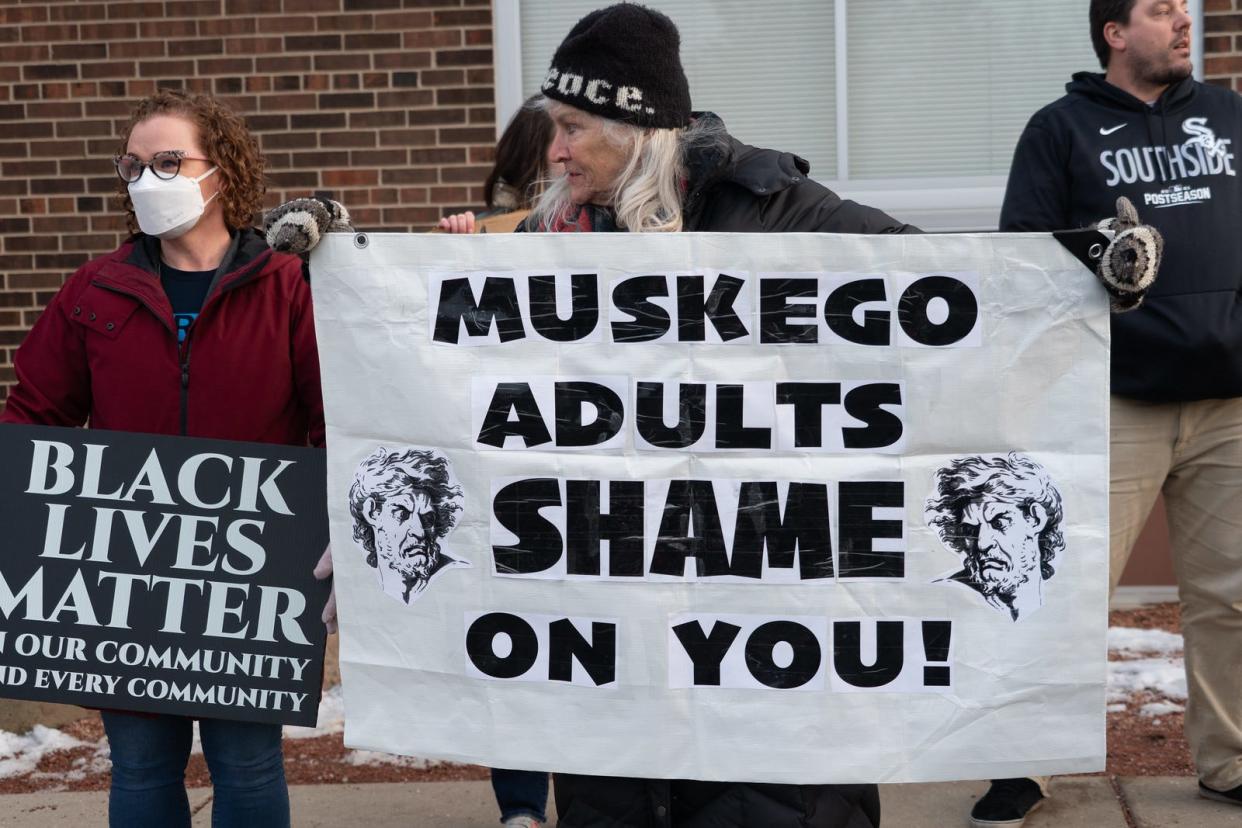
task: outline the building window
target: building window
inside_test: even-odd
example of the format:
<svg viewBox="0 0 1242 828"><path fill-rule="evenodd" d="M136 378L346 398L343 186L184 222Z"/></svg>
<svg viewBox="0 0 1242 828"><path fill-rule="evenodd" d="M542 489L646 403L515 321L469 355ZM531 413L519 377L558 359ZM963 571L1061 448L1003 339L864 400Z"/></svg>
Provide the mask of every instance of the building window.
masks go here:
<svg viewBox="0 0 1242 828"><path fill-rule="evenodd" d="M712 110L723 118L731 133L746 143L794 152L811 162L812 177L844 195L878 206L928 230L994 229L1012 152L1025 121L1040 107L1060 96L1073 71L1100 71L1090 42L1086 6L1081 0L1047 0L1038 4L967 0L777 0L652 0L649 4L676 20L682 35L682 56L696 109ZM526 95L537 92L554 50L575 21L607 0L496 0L498 115L504 121ZM1198 24L1200 1L1191 4ZM1193 50L1201 53L1201 34Z"/></svg>

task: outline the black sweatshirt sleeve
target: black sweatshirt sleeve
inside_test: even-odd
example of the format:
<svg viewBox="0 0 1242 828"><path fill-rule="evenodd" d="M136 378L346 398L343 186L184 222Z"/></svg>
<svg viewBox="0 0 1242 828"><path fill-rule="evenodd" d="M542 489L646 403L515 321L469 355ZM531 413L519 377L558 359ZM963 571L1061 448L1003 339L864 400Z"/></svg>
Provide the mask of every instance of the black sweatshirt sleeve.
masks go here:
<svg viewBox="0 0 1242 828"><path fill-rule="evenodd" d="M1068 159L1052 132L1032 120L1023 131L1016 148L1010 170L1000 217L1000 230L1004 232L1032 232L1065 229L1072 226L1069 203Z"/></svg>

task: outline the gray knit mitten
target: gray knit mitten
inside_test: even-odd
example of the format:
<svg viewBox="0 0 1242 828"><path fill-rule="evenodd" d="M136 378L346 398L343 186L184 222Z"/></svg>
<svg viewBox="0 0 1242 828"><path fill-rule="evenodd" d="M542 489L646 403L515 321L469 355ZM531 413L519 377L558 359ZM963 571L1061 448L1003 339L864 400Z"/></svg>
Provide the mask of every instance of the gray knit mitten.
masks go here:
<svg viewBox="0 0 1242 828"><path fill-rule="evenodd" d="M315 247L324 233L330 232L353 231L349 213L343 205L331 199L319 197L297 198L282 204L267 213L264 219L264 230L268 244L274 250L296 254L307 253Z"/></svg>
<svg viewBox="0 0 1242 828"><path fill-rule="evenodd" d="M1157 277L1164 244L1161 234L1156 228L1142 223L1133 205L1127 197L1119 197L1116 202L1117 216L1097 223L1096 228L1111 239L1099 260L1096 272L1105 289L1109 294L1112 313L1120 313L1138 308Z"/></svg>

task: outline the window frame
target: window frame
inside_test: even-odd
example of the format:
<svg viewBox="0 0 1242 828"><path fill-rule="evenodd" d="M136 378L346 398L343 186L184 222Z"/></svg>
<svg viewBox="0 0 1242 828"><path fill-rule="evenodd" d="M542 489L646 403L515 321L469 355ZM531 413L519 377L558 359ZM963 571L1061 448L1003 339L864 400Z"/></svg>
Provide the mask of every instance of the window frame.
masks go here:
<svg viewBox="0 0 1242 828"><path fill-rule="evenodd" d="M849 144L847 18L848 0L833 0L834 8L837 167L832 176L812 175L813 179L841 195L884 210L906 222L933 231L990 231L997 227L1006 181L1005 175L959 177L850 180L848 176ZM498 137L524 99L522 92L522 50L519 0L495 0L492 4L495 84L496 133ZM1194 78L1202 80L1204 63L1203 0L1187 0L1192 21L1192 55Z"/></svg>

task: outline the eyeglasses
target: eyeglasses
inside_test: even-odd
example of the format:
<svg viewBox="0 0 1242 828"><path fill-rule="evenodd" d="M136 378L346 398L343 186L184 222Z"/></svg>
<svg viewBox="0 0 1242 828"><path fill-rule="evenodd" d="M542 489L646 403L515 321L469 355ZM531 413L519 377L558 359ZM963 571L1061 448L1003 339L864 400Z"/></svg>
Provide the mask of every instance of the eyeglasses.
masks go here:
<svg viewBox="0 0 1242 828"><path fill-rule="evenodd" d="M181 150L168 150L154 154L150 162L144 162L132 154L119 155L113 159L118 175L124 182L133 183L139 179L145 169L149 167L154 175L161 180L171 180L178 175L182 160L210 161L210 159L188 156Z"/></svg>

